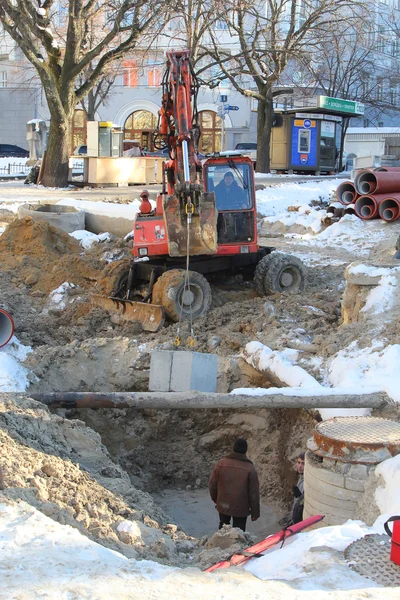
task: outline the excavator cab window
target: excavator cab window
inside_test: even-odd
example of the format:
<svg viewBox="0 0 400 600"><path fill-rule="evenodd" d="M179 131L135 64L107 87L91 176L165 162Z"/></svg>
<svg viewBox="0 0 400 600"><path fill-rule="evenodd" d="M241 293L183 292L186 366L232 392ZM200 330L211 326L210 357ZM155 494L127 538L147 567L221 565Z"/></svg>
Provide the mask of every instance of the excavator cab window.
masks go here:
<svg viewBox="0 0 400 600"><path fill-rule="evenodd" d="M250 165L246 163L240 163L229 161L224 164L206 166L206 180L207 192L215 192L216 205L218 212L218 221L217 225L218 235L218 244L253 241L254 233L254 218L253 209L254 203L251 182Z"/></svg>
<svg viewBox="0 0 400 600"><path fill-rule="evenodd" d="M250 166L247 164L239 164L233 162L227 164L211 165L206 168L207 174L207 191L215 192L217 211L247 210L251 210L253 205L253 199L251 194L250 175Z"/></svg>

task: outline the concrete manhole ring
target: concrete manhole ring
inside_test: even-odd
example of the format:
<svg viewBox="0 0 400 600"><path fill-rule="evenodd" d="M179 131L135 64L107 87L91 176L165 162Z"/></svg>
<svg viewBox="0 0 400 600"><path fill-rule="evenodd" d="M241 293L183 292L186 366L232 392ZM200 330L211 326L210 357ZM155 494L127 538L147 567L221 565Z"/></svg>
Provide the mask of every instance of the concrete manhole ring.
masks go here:
<svg viewBox="0 0 400 600"><path fill-rule="evenodd" d="M400 586L400 567L390 560L391 541L388 535L373 534L369 534L349 545L344 552L345 558L350 568L359 574L383 586Z"/></svg>

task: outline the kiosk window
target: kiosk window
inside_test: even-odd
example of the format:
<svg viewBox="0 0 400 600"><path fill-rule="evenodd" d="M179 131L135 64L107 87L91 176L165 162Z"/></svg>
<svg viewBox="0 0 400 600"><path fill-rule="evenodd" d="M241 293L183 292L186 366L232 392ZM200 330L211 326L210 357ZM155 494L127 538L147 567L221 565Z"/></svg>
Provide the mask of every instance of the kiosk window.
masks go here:
<svg viewBox="0 0 400 600"><path fill-rule="evenodd" d="M311 135L311 131L308 129L300 129L298 132L298 152L301 153L309 153L310 151Z"/></svg>

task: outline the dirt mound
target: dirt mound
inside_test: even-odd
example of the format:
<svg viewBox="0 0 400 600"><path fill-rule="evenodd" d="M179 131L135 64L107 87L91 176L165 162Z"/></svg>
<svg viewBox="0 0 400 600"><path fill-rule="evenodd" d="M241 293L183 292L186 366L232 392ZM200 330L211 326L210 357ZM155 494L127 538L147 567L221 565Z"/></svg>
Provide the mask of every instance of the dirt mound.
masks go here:
<svg viewBox="0 0 400 600"><path fill-rule="evenodd" d="M30 289L38 294L47 294L67 281L76 285L86 286L92 286L104 265L101 261L81 254L82 250L78 242L68 234L44 222L34 222L31 218L27 217L23 219L16 219L10 224L0 238L0 253L2 257L2 271L12 271L14 275L14 283L25 283Z"/></svg>
<svg viewBox="0 0 400 600"><path fill-rule="evenodd" d="M148 494L134 488L125 472L111 460L98 435L86 427L82 421L68 420L50 414L46 408L31 400L12 399L0 396L0 427L1 467L0 488L4 497L13 500L22 500L34 506L55 521L73 526L92 539L129 557L145 558L175 564L180 562L175 541L188 539L176 526L169 525L167 517Z"/></svg>

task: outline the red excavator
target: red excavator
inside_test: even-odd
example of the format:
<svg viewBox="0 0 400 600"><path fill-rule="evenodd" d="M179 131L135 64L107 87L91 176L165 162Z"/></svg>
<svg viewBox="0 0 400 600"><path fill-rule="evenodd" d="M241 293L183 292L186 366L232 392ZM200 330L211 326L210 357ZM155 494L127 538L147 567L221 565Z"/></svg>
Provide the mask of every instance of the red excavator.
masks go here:
<svg viewBox="0 0 400 600"><path fill-rule="evenodd" d="M255 286L260 296L275 292L299 293L304 288L306 276L305 266L296 257L272 252L275 248L259 247L257 240L256 204L253 165L249 158L235 154L214 154L201 163L198 157L197 148L201 132L198 122L197 99L199 85L190 62L189 51L167 51L167 68L162 81L162 102L157 129L154 133L154 144L157 149L169 148L169 159L163 165L164 179L162 192L157 198L154 210L145 189L141 194L142 202L134 223L133 259L118 261L108 266L99 284L103 297L96 296L96 303L107 309L120 311L126 318L140 321L145 330L158 331L164 323L165 315L174 321L199 317L208 311L212 301L210 282L222 283L225 277L240 274L246 279L254 279Z"/></svg>

